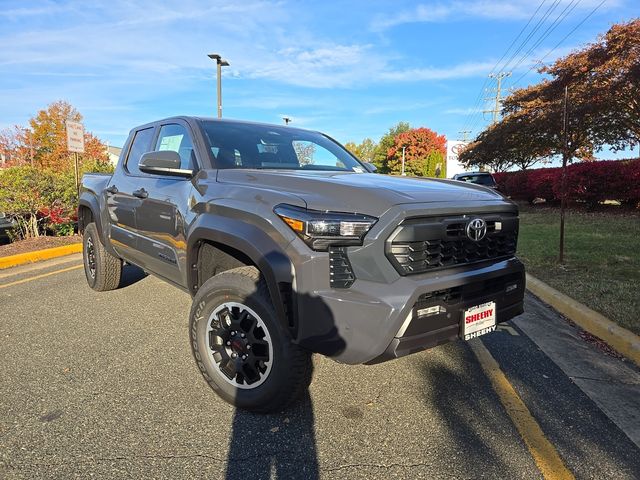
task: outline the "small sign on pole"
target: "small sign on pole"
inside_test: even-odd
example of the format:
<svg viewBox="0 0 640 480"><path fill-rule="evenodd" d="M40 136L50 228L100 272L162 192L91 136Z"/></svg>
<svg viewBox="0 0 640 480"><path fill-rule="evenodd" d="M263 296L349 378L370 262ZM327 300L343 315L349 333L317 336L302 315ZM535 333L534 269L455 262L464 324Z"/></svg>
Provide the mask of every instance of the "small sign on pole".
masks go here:
<svg viewBox="0 0 640 480"><path fill-rule="evenodd" d="M69 152L84 153L84 128L82 124L78 122L68 121L66 123L67 143L67 147Z"/></svg>
<svg viewBox="0 0 640 480"><path fill-rule="evenodd" d="M78 122L66 121L67 145L68 152L74 152L74 159L75 175L76 189L79 195L79 187L80 183L79 174L79 170L78 153L84 153L84 128L82 124Z"/></svg>

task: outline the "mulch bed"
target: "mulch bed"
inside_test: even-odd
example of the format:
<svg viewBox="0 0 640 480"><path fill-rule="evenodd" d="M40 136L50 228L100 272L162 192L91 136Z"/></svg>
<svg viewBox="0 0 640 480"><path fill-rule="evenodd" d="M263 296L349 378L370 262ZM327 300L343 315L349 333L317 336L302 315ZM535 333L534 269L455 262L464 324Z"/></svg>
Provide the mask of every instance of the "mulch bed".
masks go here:
<svg viewBox="0 0 640 480"><path fill-rule="evenodd" d="M22 240L4 245L0 245L0 257L2 257L29 252L62 246L71 244L81 242L81 238L78 234L71 236L58 237L48 236L44 236Z"/></svg>

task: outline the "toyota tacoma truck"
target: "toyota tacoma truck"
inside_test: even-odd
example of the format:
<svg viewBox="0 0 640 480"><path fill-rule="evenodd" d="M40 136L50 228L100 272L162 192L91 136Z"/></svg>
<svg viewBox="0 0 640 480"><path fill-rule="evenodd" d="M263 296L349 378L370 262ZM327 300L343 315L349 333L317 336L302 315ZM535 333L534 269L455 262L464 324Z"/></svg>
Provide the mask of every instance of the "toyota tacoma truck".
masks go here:
<svg viewBox="0 0 640 480"><path fill-rule="evenodd" d="M173 117L132 129L113 175L87 174L82 179L78 216L83 238L84 269L89 286L98 291L114 290L119 285L124 262L139 267L189 293L193 298L189 321L189 341L195 361L205 380L220 397L239 408L260 412L281 410L307 388L311 380L311 353L319 353L346 364L376 364L461 338L467 340L489 332L523 311L525 281L523 264L515 257L519 223L517 206L494 190L473 184L447 180L390 176L373 173L374 167L357 159L338 143L322 133L284 126L192 117Z"/></svg>

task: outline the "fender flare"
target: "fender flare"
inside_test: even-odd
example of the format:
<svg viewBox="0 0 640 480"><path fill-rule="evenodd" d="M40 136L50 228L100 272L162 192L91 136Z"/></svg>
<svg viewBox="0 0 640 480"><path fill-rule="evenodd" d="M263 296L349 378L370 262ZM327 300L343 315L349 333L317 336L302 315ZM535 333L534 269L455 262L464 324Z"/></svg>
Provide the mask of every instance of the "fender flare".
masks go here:
<svg viewBox="0 0 640 480"><path fill-rule="evenodd" d="M293 278L293 269L291 261L282 248L275 240L264 231L253 225L239 220L213 214L203 214L198 217L189 230L187 245L187 279L189 292L194 295L199 287L198 280L197 258L199 249L203 241L209 241L232 248L243 253L255 264L264 277L278 317L285 327L290 331L292 327L288 316L285 307L291 299L286 299L281 288L281 284L291 285Z"/></svg>
<svg viewBox="0 0 640 480"><path fill-rule="evenodd" d="M79 227L81 221L80 208L84 207L88 208L91 212L98 231L99 238L103 245L107 245L105 240L98 201L97 197L90 193L85 191L80 195L78 207L78 217ZM81 225L83 229L86 225Z"/></svg>

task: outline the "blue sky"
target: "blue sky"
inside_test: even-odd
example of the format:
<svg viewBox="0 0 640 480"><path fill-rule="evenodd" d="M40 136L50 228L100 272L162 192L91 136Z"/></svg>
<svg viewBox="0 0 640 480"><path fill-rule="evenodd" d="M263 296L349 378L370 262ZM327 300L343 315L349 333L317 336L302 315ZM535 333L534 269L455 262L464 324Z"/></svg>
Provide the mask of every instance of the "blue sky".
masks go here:
<svg viewBox="0 0 640 480"><path fill-rule="evenodd" d="M404 2L396 1L307 2L303 1L245 1L227 2L191 0L167 1L26 1L0 0L0 128L26 123L29 117L52 101L65 98L84 114L86 128L113 145L121 146L130 127L175 114L215 116L215 64L205 54L219 51L230 63L223 75L224 117L279 123L283 114L292 118L295 125L326 132L342 142L370 137L376 140L398 120L433 129L455 140L460 130L471 128L475 136L490 118L478 112L487 106L478 100L487 76L532 15L542 0L492 0ZM547 62L594 39L612 24L638 16L637 0L607 0L593 13L602 0L546 0L516 46L539 24L539 28L508 66L514 73L505 86L524 86L540 78L531 68L542 58ZM589 18L561 43L562 39L590 14ZM513 48L496 70L512 56Z"/></svg>

